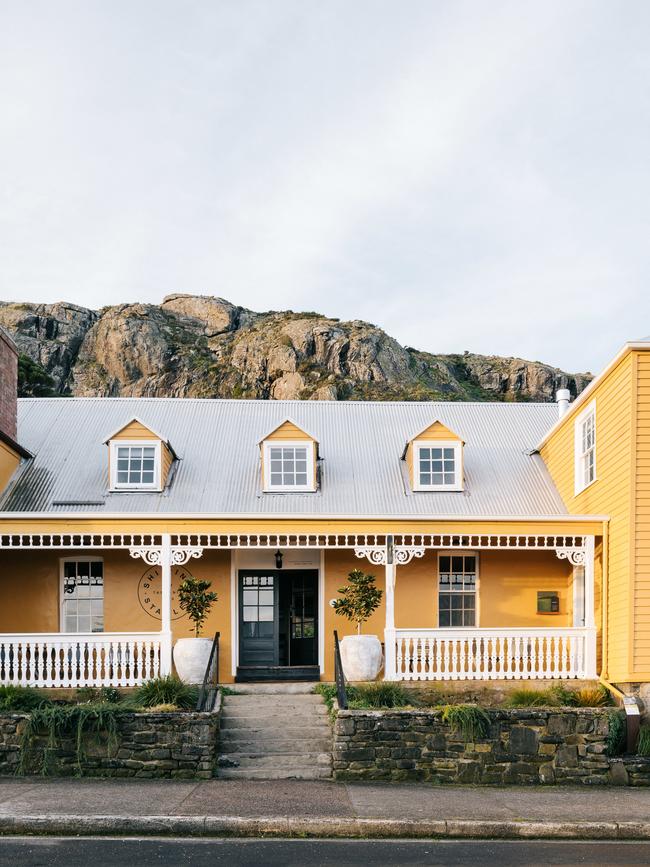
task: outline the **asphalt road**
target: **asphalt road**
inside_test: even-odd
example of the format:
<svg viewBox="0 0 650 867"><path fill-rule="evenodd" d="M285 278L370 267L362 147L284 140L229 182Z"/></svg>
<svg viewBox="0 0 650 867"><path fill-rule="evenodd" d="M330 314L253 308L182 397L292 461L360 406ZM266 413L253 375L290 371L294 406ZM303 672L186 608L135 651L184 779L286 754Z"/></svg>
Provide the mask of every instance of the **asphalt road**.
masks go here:
<svg viewBox="0 0 650 867"><path fill-rule="evenodd" d="M0 839L0 867L89 867L115 867L136 864L140 867L190 864L194 867L225 864L235 867L250 865L269 867L303 867L307 864L342 867L346 865L445 865L528 865L636 865L650 864L650 843L547 841L456 841L260 840L184 839L46 838L19 837Z"/></svg>

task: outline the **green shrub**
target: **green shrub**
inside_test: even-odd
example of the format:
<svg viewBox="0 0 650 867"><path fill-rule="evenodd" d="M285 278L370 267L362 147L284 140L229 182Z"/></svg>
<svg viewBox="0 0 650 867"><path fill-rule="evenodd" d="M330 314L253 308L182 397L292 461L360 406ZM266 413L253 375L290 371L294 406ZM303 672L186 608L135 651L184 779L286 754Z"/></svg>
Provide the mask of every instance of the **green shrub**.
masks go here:
<svg viewBox="0 0 650 867"><path fill-rule="evenodd" d="M491 719L484 709L477 705L469 704L462 704L458 705L447 705L442 711L442 721L451 726L452 730L461 734L466 742L471 742L488 737L491 725Z"/></svg>
<svg viewBox="0 0 650 867"><path fill-rule="evenodd" d="M650 756L650 725L646 724L640 727L637 749L637 754L641 756Z"/></svg>
<svg viewBox="0 0 650 867"><path fill-rule="evenodd" d="M608 733L606 737L606 754L609 756L615 756L620 755L625 751L627 735L627 729L625 713L618 710L609 713L609 724Z"/></svg>
<svg viewBox="0 0 650 867"><path fill-rule="evenodd" d="M0 686L0 711L29 712L38 707L51 704L51 700L39 690L35 688L12 685Z"/></svg>
<svg viewBox="0 0 650 867"><path fill-rule="evenodd" d="M182 709L195 709L198 698L198 688L187 684L174 675L169 675L150 680L146 682L136 690L133 700L135 704L147 708L162 704L172 704Z"/></svg>
<svg viewBox="0 0 650 867"><path fill-rule="evenodd" d="M514 708L528 707L555 706L559 704L559 702L554 694L549 690L539 690L523 688L511 691L508 695L504 703L506 706Z"/></svg>
<svg viewBox="0 0 650 867"><path fill-rule="evenodd" d="M556 684L558 685L551 686L548 691L554 699L552 704L560 706L569 707L576 706L577 702L577 695L575 691L566 687L562 684Z"/></svg>

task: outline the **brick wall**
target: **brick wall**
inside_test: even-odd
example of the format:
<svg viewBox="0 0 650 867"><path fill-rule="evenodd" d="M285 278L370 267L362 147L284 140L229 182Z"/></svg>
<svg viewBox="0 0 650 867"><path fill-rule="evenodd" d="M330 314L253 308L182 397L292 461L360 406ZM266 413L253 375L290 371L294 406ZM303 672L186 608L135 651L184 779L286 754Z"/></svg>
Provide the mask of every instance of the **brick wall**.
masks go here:
<svg viewBox="0 0 650 867"><path fill-rule="evenodd" d="M9 336L0 328L0 431L7 435L16 441L17 429L17 351L15 345Z"/></svg>

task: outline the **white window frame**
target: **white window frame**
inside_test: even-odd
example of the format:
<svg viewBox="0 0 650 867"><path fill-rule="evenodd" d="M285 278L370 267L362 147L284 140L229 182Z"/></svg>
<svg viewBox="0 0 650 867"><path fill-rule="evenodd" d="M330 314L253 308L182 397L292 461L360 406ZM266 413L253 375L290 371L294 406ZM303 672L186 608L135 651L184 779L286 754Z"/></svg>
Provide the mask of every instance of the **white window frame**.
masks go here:
<svg viewBox="0 0 650 867"><path fill-rule="evenodd" d="M149 440L140 439L136 440L119 439L110 441L110 491L159 491L163 488L161 484L162 472L162 441L153 439ZM151 447L155 447L154 466L154 480L153 484L117 483L117 461L118 447Z"/></svg>
<svg viewBox="0 0 650 867"><path fill-rule="evenodd" d="M104 558L101 556L71 556L59 558L59 632L64 633L65 622L64 613L64 604L66 596L64 592L65 576L64 563L71 562L77 563L82 562L100 562L104 564ZM102 573L103 579L103 615L105 615L105 608L106 598L105 594L106 580L105 569L103 565ZM104 628L101 632L87 634L102 635L105 630ZM72 635L85 634L87 633L65 633Z"/></svg>
<svg viewBox="0 0 650 867"><path fill-rule="evenodd" d="M264 478L264 492L311 492L315 491L314 452L315 445L313 441L305 440L266 440L263 444ZM271 485L270 449L275 447L307 448L307 485Z"/></svg>
<svg viewBox="0 0 650 867"><path fill-rule="evenodd" d="M446 549L438 551L436 579L436 602L438 622L436 628L443 630L466 630L478 628L480 625L480 562L479 551L467 550ZM475 589L474 593L475 597L475 622L474 626L440 626L440 606L439 602L440 592L447 592L440 590L440 558L443 556L472 556L475 558L476 568ZM471 591L461 591L466 593Z"/></svg>
<svg viewBox="0 0 650 867"><path fill-rule="evenodd" d="M574 493L577 495L588 488L598 479L597 472L597 427L596 404L595 400L586 406L584 410L577 417L574 424ZM584 475L584 458L587 453L582 451L583 425L589 417L593 417L594 442L593 449L593 477L589 482L585 482Z"/></svg>
<svg viewBox="0 0 650 867"><path fill-rule="evenodd" d="M422 440L413 440L412 446L413 452L413 491L462 491L464 478L463 459L463 443L457 440ZM448 485L424 485L420 483L420 448L453 448L455 459L455 483Z"/></svg>

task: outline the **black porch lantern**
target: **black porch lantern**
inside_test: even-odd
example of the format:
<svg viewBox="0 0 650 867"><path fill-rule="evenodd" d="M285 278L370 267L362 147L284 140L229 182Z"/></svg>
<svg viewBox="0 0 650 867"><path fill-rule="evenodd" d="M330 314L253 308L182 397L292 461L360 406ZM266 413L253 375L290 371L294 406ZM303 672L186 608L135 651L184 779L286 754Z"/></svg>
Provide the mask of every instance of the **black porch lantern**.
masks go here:
<svg viewBox="0 0 650 867"><path fill-rule="evenodd" d="M282 552L278 549L275 554L275 560L276 568L278 569L282 569L283 563L283 556Z"/></svg>

